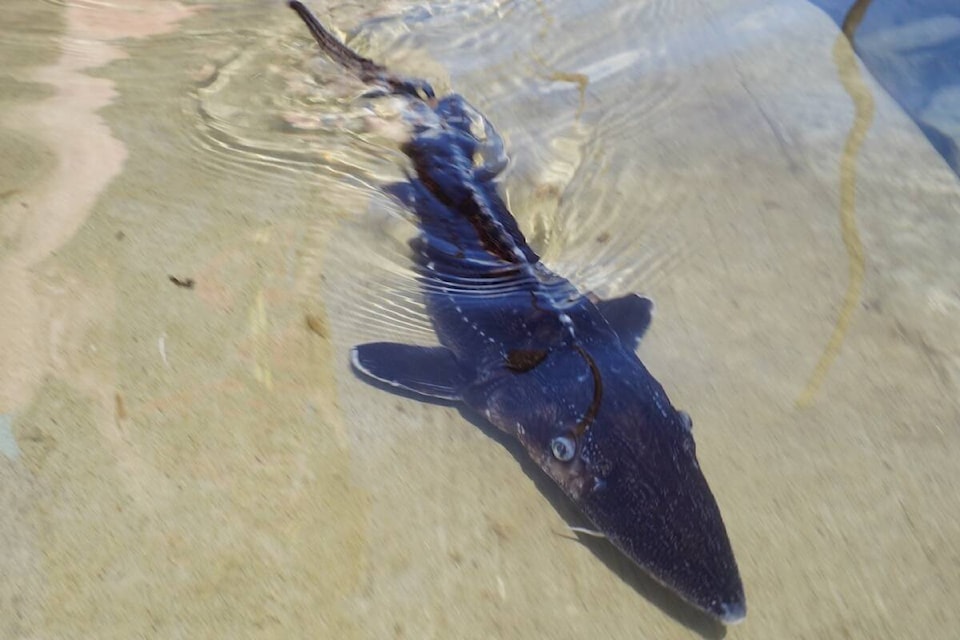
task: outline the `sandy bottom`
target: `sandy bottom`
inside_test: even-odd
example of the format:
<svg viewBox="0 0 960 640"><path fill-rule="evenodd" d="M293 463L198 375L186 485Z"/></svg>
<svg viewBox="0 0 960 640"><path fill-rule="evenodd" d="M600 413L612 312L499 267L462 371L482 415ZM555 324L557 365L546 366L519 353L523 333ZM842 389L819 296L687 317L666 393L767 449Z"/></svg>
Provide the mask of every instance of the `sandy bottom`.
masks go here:
<svg viewBox="0 0 960 640"><path fill-rule="evenodd" d="M565 525L584 523L510 443L471 424L456 410L390 396L350 376L344 353L363 334L345 294L368 278L359 253L331 240L377 198L348 179L357 162L315 169L313 148L267 149L218 128L224 121L289 137L290 121L259 125L255 115L282 104L291 78L256 56L296 56L297 26L277 3L248 2L230 10L192 9L175 2L69 3L61 9L25 0L10 0L11 30L21 34L8 100L1 105L0 264L0 624L1 637L636 638L720 637L725 631L659 588L601 541L575 542ZM956 178L907 119L836 42L836 27L813 8L783 3L764 12L732 0L708 11L696 3L670 2L640 21L631 2L600 14L608 23L657 21L658 49L685 61L666 111L625 71L650 59L579 23L578 3L563 3L499 23L478 10L482 24L552 41L582 27L576 54L460 74L457 89L470 97L504 91L493 79L535 68L543 83L522 102L489 105L518 155L510 201L531 237L548 240L546 255L559 268L587 264L605 243L683 238L683 247L656 274L629 264L607 294L639 289L655 297L659 310L640 355L697 425L698 453L727 523L747 590L749 618L727 634L745 638L951 638L960 624L954 596L960 589L960 194ZM627 210L663 220L601 232L590 216L592 202L610 219ZM231 82L252 65L242 107L229 107ZM640 119L631 109L657 109L657 127L628 129ZM32 45L58 43L59 56L32 56ZM689 42L715 47L699 59ZM358 138L342 136L324 144L356 145ZM535 178L540 157L557 160Z"/></svg>

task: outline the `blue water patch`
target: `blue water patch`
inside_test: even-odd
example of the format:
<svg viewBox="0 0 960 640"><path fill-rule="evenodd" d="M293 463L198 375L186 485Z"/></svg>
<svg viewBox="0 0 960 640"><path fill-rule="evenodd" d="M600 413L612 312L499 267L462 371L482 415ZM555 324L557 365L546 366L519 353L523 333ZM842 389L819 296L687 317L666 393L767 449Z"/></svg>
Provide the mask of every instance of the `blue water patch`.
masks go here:
<svg viewBox="0 0 960 640"><path fill-rule="evenodd" d="M18 446L12 430L13 418L12 414L0 414L0 452L12 461L20 457L20 450Z"/></svg>
<svg viewBox="0 0 960 640"><path fill-rule="evenodd" d="M956 173L960 176L960 3L956 0L876 0L868 4L864 18L856 31L854 42L855 50L871 73L917 124L932 144ZM854 0L810 0L841 26Z"/></svg>

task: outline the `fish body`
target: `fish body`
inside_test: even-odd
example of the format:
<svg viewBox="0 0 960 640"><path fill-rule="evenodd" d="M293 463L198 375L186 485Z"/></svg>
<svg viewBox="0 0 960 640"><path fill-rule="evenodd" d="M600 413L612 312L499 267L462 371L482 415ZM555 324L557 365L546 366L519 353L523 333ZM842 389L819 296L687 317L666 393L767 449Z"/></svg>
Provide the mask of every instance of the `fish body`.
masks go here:
<svg viewBox="0 0 960 640"><path fill-rule="evenodd" d="M352 365L358 375L418 396L463 403L515 438L606 538L655 578L695 606L727 624L739 622L747 613L742 583L721 515L697 461L690 417L673 406L663 388L637 357L635 350L651 319L652 302L636 294L603 301L581 292L567 280L547 268L527 242L498 191L495 178L506 164L502 141L485 118L456 93L438 99L427 81L401 78L347 48L326 31L299 1L289 3L300 14L325 52L367 82L389 93L408 96L413 112L411 137L402 147L414 169L408 179L385 189L417 216L420 234L410 243L428 314L441 346L427 347L385 342L358 345L351 350Z"/></svg>

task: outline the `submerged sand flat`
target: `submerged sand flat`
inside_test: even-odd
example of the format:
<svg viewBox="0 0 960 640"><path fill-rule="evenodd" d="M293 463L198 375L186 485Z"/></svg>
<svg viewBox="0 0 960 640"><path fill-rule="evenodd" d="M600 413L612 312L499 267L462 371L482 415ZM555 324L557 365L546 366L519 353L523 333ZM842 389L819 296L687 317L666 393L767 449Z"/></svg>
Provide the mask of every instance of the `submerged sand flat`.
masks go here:
<svg viewBox="0 0 960 640"><path fill-rule="evenodd" d="M355 106L353 88L310 57L301 27L280 3L234 3L193 8L173 2L57 6L13 0L3 52L15 63L3 80L0 128L0 304L0 637L675 638L723 635L721 630L654 585L601 541L576 542L565 524L585 524L507 441L492 437L454 410L392 396L357 381L347 369L347 347L382 333L383 313L358 310L357 300L390 278L364 255L409 234L374 185L399 171L386 121ZM960 193L956 177L899 108L856 65L829 18L803 3L677 2L435 5L429 19L397 2L369 8L312 6L356 40L367 54L455 87L494 120L514 156L505 187L521 225L554 267L608 296L639 290L657 300L657 315L639 354L695 423L699 457L725 517L747 590L749 617L729 638L950 638L960 623L954 601L960 586Z"/></svg>

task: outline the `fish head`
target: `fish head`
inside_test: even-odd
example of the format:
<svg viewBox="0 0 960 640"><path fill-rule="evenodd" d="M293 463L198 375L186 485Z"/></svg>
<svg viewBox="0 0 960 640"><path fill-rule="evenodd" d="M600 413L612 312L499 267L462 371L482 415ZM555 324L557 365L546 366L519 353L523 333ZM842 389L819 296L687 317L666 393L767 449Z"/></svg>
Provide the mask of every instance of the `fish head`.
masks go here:
<svg viewBox="0 0 960 640"><path fill-rule="evenodd" d="M659 384L643 370L646 375L625 377L605 386L603 400L589 424L572 425L564 418L536 429L536 420L518 434L529 454L572 500L602 534L645 571L687 601L727 625L741 621L746 615L745 597L738 569L717 503L699 466L689 415L673 408ZM642 380L639 384L629 384L629 380Z"/></svg>

